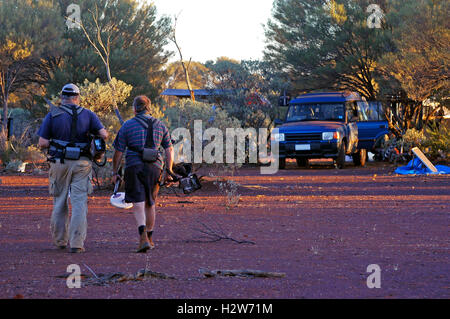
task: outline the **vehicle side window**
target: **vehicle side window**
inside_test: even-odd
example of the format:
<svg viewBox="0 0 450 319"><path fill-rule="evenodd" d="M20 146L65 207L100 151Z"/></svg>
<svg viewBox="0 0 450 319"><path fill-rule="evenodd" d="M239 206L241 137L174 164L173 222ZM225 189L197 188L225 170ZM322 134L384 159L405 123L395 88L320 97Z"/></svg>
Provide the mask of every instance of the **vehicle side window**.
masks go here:
<svg viewBox="0 0 450 319"><path fill-rule="evenodd" d="M371 101L367 102L365 101L361 101L363 102L358 102L358 108L360 112L364 112L364 117L362 118L366 118L359 121L381 121L385 120L384 117L383 110L381 102L375 101Z"/></svg>
<svg viewBox="0 0 450 319"><path fill-rule="evenodd" d="M368 121L370 120L368 114L369 110L369 106L367 102L365 101L361 101L356 103L357 104L358 116L358 121L363 122Z"/></svg>
<svg viewBox="0 0 450 319"><path fill-rule="evenodd" d="M356 103L352 102L348 102L347 104L346 102L346 110L348 122L353 122L358 121L358 111Z"/></svg>

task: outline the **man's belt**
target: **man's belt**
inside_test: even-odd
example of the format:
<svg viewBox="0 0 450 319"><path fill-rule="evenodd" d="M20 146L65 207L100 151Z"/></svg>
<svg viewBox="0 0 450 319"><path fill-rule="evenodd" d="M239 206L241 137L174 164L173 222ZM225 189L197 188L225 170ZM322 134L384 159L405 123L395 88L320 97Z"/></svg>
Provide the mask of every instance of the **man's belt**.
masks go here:
<svg viewBox="0 0 450 319"><path fill-rule="evenodd" d="M62 164L65 159L72 160L78 160L81 156L85 156L89 158L91 157L90 149L90 145L87 143L71 143L66 141L58 140L51 140L50 142L49 153L53 155L50 161L53 159L60 159Z"/></svg>

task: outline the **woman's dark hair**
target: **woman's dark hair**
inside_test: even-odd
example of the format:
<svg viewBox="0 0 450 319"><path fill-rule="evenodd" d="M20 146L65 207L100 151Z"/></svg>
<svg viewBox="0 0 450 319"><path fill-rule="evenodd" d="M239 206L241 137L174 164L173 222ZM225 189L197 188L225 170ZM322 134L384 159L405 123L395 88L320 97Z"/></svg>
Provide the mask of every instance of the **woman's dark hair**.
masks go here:
<svg viewBox="0 0 450 319"><path fill-rule="evenodd" d="M136 112L136 113L140 113L144 111L148 112L150 111L151 103L150 99L147 97L143 95L139 96L138 96L134 99L133 106Z"/></svg>

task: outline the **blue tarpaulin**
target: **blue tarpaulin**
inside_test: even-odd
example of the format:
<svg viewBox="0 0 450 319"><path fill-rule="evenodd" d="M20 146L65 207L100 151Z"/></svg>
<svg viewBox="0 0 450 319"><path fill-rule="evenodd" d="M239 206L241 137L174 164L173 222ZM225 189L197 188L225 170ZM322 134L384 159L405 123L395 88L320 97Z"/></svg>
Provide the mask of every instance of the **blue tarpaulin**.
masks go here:
<svg viewBox="0 0 450 319"><path fill-rule="evenodd" d="M435 173L430 170L422 163L420 159L416 158L415 158L409 162L407 166L399 167L395 170L396 175L397 174L404 175L416 175L439 174L450 174L450 167L443 165L435 165L437 172Z"/></svg>

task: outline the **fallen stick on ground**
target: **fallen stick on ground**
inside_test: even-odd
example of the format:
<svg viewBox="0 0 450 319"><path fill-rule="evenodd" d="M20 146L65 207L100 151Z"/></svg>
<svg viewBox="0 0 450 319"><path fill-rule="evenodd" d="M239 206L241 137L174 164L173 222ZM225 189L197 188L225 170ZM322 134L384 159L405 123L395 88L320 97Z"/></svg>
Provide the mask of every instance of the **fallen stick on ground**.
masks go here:
<svg viewBox="0 0 450 319"><path fill-rule="evenodd" d="M141 269L137 273L133 274L126 274L119 272L107 274L98 274L98 275L93 272L91 273L95 276L82 275L84 285L102 285L118 283L128 281L141 281L147 278L166 279L176 279L174 276L168 275L164 273L154 272L149 270ZM69 274L58 276L55 277L59 278L68 278Z"/></svg>
<svg viewBox="0 0 450 319"><path fill-rule="evenodd" d="M262 271L256 270L245 269L237 270L208 270L203 268L199 269L199 273L203 275L208 278L215 277L227 277L231 276L244 277L256 278L254 277L265 278L281 278L285 277L285 273L269 272Z"/></svg>
<svg viewBox="0 0 450 319"><path fill-rule="evenodd" d="M187 242L205 243L216 242L223 240L228 240L240 244L250 244L255 245L256 243L252 241L244 240L238 240L233 238L229 235L225 234L224 230L223 230L219 224L216 229L201 222L197 222L203 227L199 228L193 229L203 235L198 237L199 240L194 239L190 240L187 240Z"/></svg>
<svg viewBox="0 0 450 319"><path fill-rule="evenodd" d="M94 275L95 279L96 279L101 283L103 284L104 283L104 279L98 277L96 273L88 266L86 264L82 264Z"/></svg>
<svg viewBox="0 0 450 319"><path fill-rule="evenodd" d="M163 273L147 270L141 269L135 274L128 275L124 275L120 273L114 274L116 278L113 279L113 282L136 281L141 281L147 278L168 279L177 279L174 277Z"/></svg>

